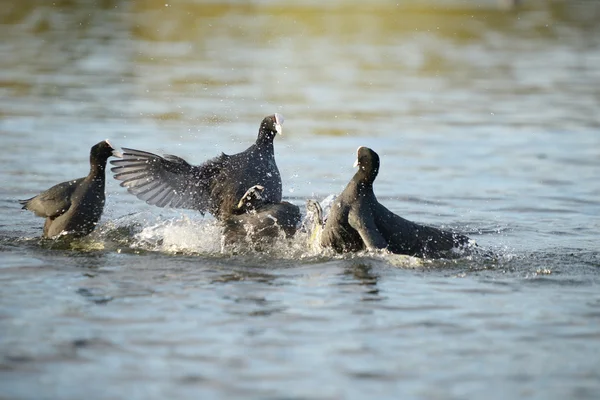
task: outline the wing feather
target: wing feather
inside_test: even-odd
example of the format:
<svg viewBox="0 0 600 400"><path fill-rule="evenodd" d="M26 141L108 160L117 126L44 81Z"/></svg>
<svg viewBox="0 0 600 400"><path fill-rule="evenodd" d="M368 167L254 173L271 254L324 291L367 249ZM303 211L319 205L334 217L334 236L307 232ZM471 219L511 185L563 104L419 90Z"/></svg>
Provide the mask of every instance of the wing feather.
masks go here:
<svg viewBox="0 0 600 400"><path fill-rule="evenodd" d="M203 213L210 210L211 202L210 184L220 172L225 156L218 157L198 166L192 166L180 157L169 155L161 156L151 153L135 149L123 148L123 158L111 161L114 178L121 181L121 186L126 187L128 191L147 203L156 206L199 210Z"/></svg>
<svg viewBox="0 0 600 400"><path fill-rule="evenodd" d="M26 200L19 200L19 203L23 206L22 208L33 212L38 216L53 219L65 213L71 207L71 197L73 193L85 178L80 178L75 180L64 182L56 185L38 195Z"/></svg>

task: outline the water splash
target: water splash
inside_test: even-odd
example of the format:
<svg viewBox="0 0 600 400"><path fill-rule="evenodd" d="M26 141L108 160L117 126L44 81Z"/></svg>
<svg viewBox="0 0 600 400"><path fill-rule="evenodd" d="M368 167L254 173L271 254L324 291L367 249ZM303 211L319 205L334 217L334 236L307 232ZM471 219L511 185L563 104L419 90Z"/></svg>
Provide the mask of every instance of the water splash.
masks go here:
<svg viewBox="0 0 600 400"><path fill-rule="evenodd" d="M441 268L457 265L454 261L430 260L403 255L392 254L386 251L368 252L361 252L354 254L337 254L333 250L322 248L319 243L319 225L314 223L314 216L310 211L305 209L297 233L291 238L286 238L283 231L279 237L263 242L251 241L249 235L233 244L225 244L223 226L211 216L203 216L194 212L175 210L164 210L158 215L150 211L137 212L102 222L92 234L85 238L69 242L64 240L42 241L40 246L55 250L73 250L83 252L110 251L129 253L155 252L176 255L199 255L217 258L229 257L258 258L270 264L275 260L308 263L337 260L373 259L385 265L402 268ZM459 264L468 265L475 269L486 269L506 263L510 256L502 252L498 254L486 251L461 255ZM330 195L320 201L323 211L323 218L326 219L336 196Z"/></svg>
<svg viewBox="0 0 600 400"><path fill-rule="evenodd" d="M217 253L221 251L221 244L222 228L213 220L197 220L184 215L178 218L163 220L151 225L143 227L141 231L134 236L134 247L169 253L185 253L206 254Z"/></svg>
<svg viewBox="0 0 600 400"><path fill-rule="evenodd" d="M303 210L303 219L295 236L287 239L283 232L276 238L267 241L253 242L249 236L238 241L234 244L225 244L223 236L224 230L222 225L211 216L203 217L196 213L190 212L165 211L163 215L156 215L149 212L137 212L120 217L104 223L89 237L87 247L93 242L97 249L100 242L106 250L114 250L120 252L141 252L148 251L175 254L222 256L257 255L280 259L297 260L309 260L313 258L321 258L328 252L316 244L312 233L314 227L307 221L307 213ZM329 207L334 196L330 196L323 201L324 206Z"/></svg>
<svg viewBox="0 0 600 400"><path fill-rule="evenodd" d="M222 229L213 218L185 213L169 213L172 215L154 215L147 212L129 214L106 223L97 232L97 239L113 244L118 252L125 251L147 251L177 254L206 254L219 253L221 249L221 243Z"/></svg>

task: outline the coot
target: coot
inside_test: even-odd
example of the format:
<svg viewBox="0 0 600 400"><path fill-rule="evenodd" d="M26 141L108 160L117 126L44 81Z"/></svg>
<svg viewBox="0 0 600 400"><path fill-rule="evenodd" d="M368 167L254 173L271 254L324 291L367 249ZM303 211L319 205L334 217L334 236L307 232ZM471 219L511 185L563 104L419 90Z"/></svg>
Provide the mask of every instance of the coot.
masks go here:
<svg viewBox="0 0 600 400"><path fill-rule="evenodd" d="M161 207L167 207L197 210L202 213L209 212L221 220L235 213L238 202L244 195L247 189L258 184L264 188L262 194L264 203L280 203L282 198L282 185L280 173L275 161L273 139L277 133L282 133L283 115L275 114L262 119L256 142L243 152L232 155L223 154L197 166L191 165L180 157L169 155L163 157L144 151L124 148L123 159L112 161L114 177L122 181L121 186L127 187L128 191L147 203Z"/></svg>
<svg viewBox="0 0 600 400"><path fill-rule="evenodd" d="M363 250L386 249L393 253L424 257L444 257L453 255L452 250L469 245L469 237L431 227L421 225L407 220L393 213L379 203L373 191L373 185L381 163L376 152L366 147L359 147L357 151L357 158L355 165L359 169L332 206L323 230L321 234L321 246L330 247L339 252L351 252Z"/></svg>
<svg viewBox="0 0 600 400"><path fill-rule="evenodd" d="M90 152L90 171L88 176L58 184L32 198L25 200L19 200L24 209L34 212L37 216L46 218L42 235L47 238L52 238L64 233L74 237L81 237L89 234L94 230L103 212L105 200L105 171L107 159L111 156L121 156L107 140L94 145Z"/></svg>

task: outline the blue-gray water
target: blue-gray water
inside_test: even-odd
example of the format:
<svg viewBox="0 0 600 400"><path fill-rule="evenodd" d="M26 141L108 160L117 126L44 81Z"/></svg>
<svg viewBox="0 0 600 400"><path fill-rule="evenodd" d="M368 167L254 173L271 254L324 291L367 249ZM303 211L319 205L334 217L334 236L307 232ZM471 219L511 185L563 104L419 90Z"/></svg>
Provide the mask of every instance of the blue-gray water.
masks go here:
<svg viewBox="0 0 600 400"><path fill-rule="evenodd" d="M0 399L233 399L356 399L369 398L462 399L471 398L596 399L600 391L600 62L599 1L530 2L510 11L493 2L285 2L115 1L12 1L4 2L0 12L0 138ZM309 249L302 234L263 253L220 251L220 231L211 217L147 206L108 179L106 210L98 230L88 239L70 246L39 241L43 220L19 208L18 202L56 183L86 175L89 147L107 137L114 145L175 154L197 164L222 152L240 152L254 140L261 118L274 112L285 114L284 132L274 142L286 198L298 204L340 192L352 175L356 147L364 144L379 152L383 164L374 189L381 202L405 218L465 233L496 256L420 262L376 253L339 257Z"/></svg>

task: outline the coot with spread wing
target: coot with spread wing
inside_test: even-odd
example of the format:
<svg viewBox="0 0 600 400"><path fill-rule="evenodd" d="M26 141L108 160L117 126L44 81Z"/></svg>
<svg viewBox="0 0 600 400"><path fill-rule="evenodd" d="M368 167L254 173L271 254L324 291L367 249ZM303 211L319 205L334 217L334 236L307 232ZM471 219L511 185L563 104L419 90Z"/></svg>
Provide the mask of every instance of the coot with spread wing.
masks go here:
<svg viewBox="0 0 600 400"><path fill-rule="evenodd" d="M195 167L179 157L171 155L159 156L145 151L123 148L123 159L112 161L114 177L122 181L120 186L127 187L128 191L147 203L155 206L197 210L202 213L208 212L221 220L235 213L238 202L249 188L257 184L265 188L262 194L264 203L280 203L282 198L282 185L280 173L275 161L273 141L276 134L282 132L283 116L277 113L262 119L256 142L243 152L231 155L222 154Z"/></svg>

